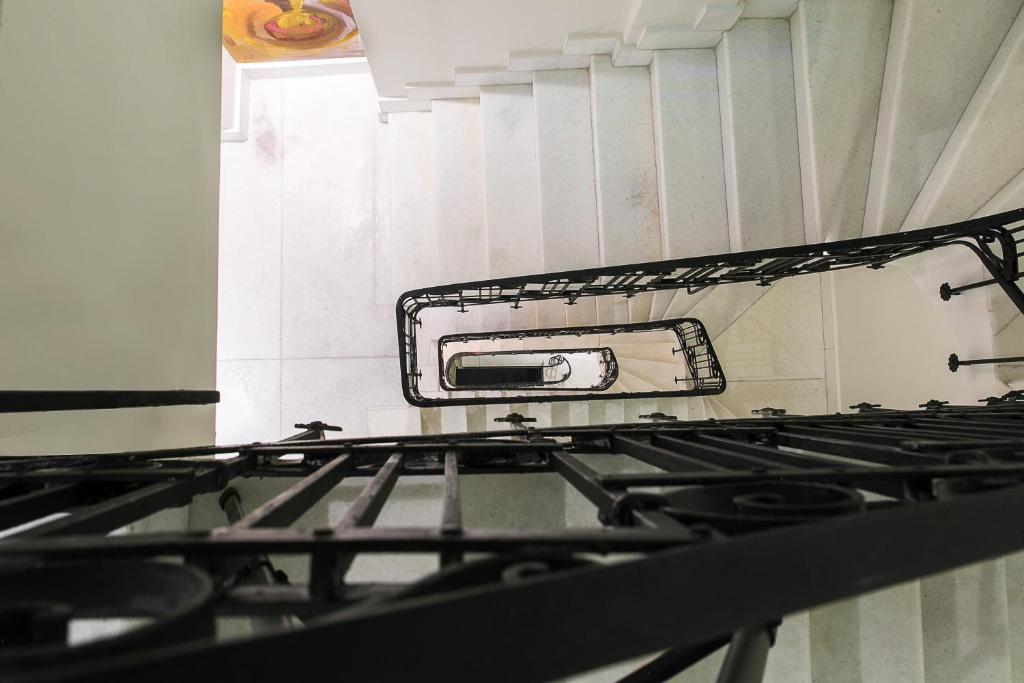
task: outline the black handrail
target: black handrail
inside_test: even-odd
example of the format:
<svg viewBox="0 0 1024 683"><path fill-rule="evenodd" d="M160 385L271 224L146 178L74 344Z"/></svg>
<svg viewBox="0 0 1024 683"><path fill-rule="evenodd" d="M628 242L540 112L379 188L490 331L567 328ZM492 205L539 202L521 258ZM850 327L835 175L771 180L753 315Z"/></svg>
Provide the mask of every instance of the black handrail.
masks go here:
<svg viewBox="0 0 1024 683"><path fill-rule="evenodd" d="M0 394L0 413L42 412L55 411L114 409L124 408L214 404L220 402L220 392L213 390L2 390Z"/></svg>
<svg viewBox="0 0 1024 683"><path fill-rule="evenodd" d="M1008 227L1024 220L1024 208L957 223L911 231L841 241L585 269L483 280L421 288L403 293L395 304L402 386L407 401L416 406L433 405L433 401L422 396L418 387L421 374L417 357L416 341L422 313L429 308L453 307L463 312L470 307L504 302L515 308L528 301L559 300L570 306L582 297L621 295L628 298L644 292L685 290L691 294L712 286L751 281L765 287L786 277L859 267L878 269L896 260L955 244L972 250L992 277L981 285L998 284L1024 314L1024 293L1017 284L1020 277L1017 235L1024 227ZM955 288L945 287L942 292L962 291L968 284Z"/></svg>

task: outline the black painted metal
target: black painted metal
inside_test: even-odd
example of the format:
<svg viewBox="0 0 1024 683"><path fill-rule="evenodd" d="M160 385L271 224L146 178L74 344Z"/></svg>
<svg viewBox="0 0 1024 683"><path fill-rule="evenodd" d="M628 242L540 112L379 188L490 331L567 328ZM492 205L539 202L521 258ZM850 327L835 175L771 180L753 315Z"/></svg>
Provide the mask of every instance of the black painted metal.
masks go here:
<svg viewBox="0 0 1024 683"><path fill-rule="evenodd" d="M218 403L220 399L219 391L195 390L0 390L0 413L36 412L76 410L88 410L187 405L205 405Z"/></svg>
<svg viewBox="0 0 1024 683"><path fill-rule="evenodd" d="M750 281L765 286L786 277L859 267L878 269L893 261L947 246L960 245L976 255L992 278L976 286L999 285L1019 310L1024 314L1024 293L1019 286L1018 235L1024 228L1010 226L1024 220L1024 208L958 223L879 236L808 245L523 276L437 286L404 292L396 304L397 329L403 393L410 404L423 407L440 404L440 399L425 398L419 391L420 368L417 353L417 329L426 310L450 306L464 312L468 307L501 303L517 308L526 301L562 300L566 305L574 305L579 298L609 295L631 297L643 292L685 290L691 294L712 286ZM954 288L945 288L942 295L952 295Z"/></svg>
<svg viewBox="0 0 1024 683"><path fill-rule="evenodd" d="M445 368L444 352L448 344L487 340L509 339L526 340L539 338L580 337L591 335L624 335L647 332L664 331L673 333L680 348L672 352L681 354L685 376L675 380L684 387L675 390L609 393L605 390L613 383L608 380L588 389L568 389L544 386L542 392L524 392L512 385L505 387L507 391L489 396L454 396L446 398L424 398L409 402L421 406L474 405L517 402L543 402L698 396L721 394L726 388L726 377L703 323L696 318L678 318L657 321L557 328L496 331L445 335L438 340L438 368ZM607 379L617 378L622 362L609 352ZM458 388L449 384L442 372L440 382L441 389L452 390ZM572 349L561 349L550 353L571 353ZM514 352L508 353L533 353L529 351Z"/></svg>
<svg viewBox="0 0 1024 683"><path fill-rule="evenodd" d="M972 359L968 360L960 359L958 355L954 353L949 356L948 361L948 367L951 372L956 372L962 366L993 364L1001 364L1024 363L1024 356L990 358Z"/></svg>
<svg viewBox="0 0 1024 683"><path fill-rule="evenodd" d="M627 680L653 680L679 670L727 642L731 645L719 680L758 681L778 616L1024 548L1018 522L1024 512L1024 403L1009 395L984 406L933 405L924 411L870 410L862 413L535 429L480 433L324 440L320 431L305 431L306 439L228 447L197 447L115 455L49 456L42 470L30 459L0 457L0 481L16 482L0 490L0 515L7 526L57 511L69 514L44 526L14 531L0 547L0 633L7 642L0 657L3 680L169 681L195 677L258 680L311 678L328 668L354 680L393 681L444 676L456 680L544 681L647 653L655 659ZM558 475L594 505L594 528L526 530L473 528L462 517L459 480L466 475ZM300 476L285 492L245 513L230 492L223 497L232 524L214 532L107 535L113 528L187 502L197 494L229 491L240 477ZM443 481L441 512L433 527L395 528L372 526L398 480L413 474ZM345 575L353 561L366 553L433 555L441 570L411 583L386 585L352 582ZM87 614L106 616L149 615L158 620L152 629L73 648L62 646L65 620ZM336 527L302 530L289 526L344 478L361 477L366 486ZM223 643L212 637L214 615L251 617L259 633ZM266 558L297 555L312 565L309 585L287 585ZM636 459L655 465L663 472L611 475ZM628 555L622 562L594 563L592 554ZM227 461L210 460L225 448L237 455Z"/></svg>

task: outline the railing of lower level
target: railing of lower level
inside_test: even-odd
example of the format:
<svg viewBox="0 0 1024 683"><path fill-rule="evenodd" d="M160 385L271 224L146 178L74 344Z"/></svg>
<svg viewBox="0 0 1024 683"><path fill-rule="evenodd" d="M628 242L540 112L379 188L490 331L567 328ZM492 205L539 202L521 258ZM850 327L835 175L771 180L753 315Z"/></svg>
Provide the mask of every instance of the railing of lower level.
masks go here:
<svg viewBox="0 0 1024 683"><path fill-rule="evenodd" d="M555 679L645 654L653 658L633 680L665 680L718 648L730 648L719 682L752 681L741 672L762 670L779 617L1024 548L1019 522L1024 515L1024 401L1012 394L977 407L932 405L928 410L902 411L863 407L859 414L596 426L404 437L325 439L321 422L299 426L306 431L276 444L221 445L116 454L0 458L0 583L0 677L5 681L53 681L312 680L328 669L345 679L380 682L429 679L542 681ZM464 521L460 483L477 474L558 477L590 503L590 524L556 529L480 528ZM436 520L413 527L384 527L375 522L400 478L434 478L440 500ZM110 534L126 524L188 503L201 494L219 494L225 525L213 530ZM358 580L348 569L367 555L379 563L430 557L438 569L398 583ZM303 528L300 522L344 479L365 483L331 527ZM146 622L127 632L83 644L68 644L67 623L82 618L138 619ZM268 500L245 500L243 480L284 477L282 492ZM218 618L250 619L253 633L225 641L214 634ZM565 505L565 489L541 487L524 505ZM272 563L291 556L291 579ZM739 658L752 667L729 668Z"/></svg>
<svg viewBox="0 0 1024 683"><path fill-rule="evenodd" d="M618 295L632 297L644 292L683 290L692 293L717 285L751 282L766 286L783 278L858 267L881 268L894 261L942 247L960 245L975 253L992 278L983 282L943 288L943 299L970 286L999 285L1020 311L1024 313L1024 294L1018 285L1023 227L1010 227L1024 220L1024 208L943 226L851 240L570 271L530 275L423 288L403 293L396 304L398 341L404 395L411 404L424 407L436 404L436 400L423 397L419 390L420 369L415 345L422 311L437 307L454 307L463 312L472 306L505 303L515 308L528 301L561 300L570 306L583 297Z"/></svg>

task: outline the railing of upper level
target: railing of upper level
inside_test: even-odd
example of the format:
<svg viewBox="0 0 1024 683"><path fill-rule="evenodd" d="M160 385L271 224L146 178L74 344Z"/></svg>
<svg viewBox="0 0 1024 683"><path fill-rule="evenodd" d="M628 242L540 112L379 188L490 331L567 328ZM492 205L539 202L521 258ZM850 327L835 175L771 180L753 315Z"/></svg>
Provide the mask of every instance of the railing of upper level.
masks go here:
<svg viewBox="0 0 1024 683"><path fill-rule="evenodd" d="M714 286L749 281L766 287L783 278L860 267L879 269L894 261L939 248L955 245L965 247L975 254L991 277L984 281L952 287L945 284L940 293L945 300L969 288L998 284L1020 311L1024 313L1024 294L1017 283L1021 276L1019 265L1023 227L1010 227L1024 220L1024 208L943 226L842 241L570 271L530 275L428 287L403 293L396 304L397 327L403 391L411 405L434 406L436 399L425 398L418 389L421 372L416 343L421 314L429 308L446 307L464 311L473 306L504 303L518 309L524 302L559 300L571 306L580 298L613 295L632 297L645 292L683 290L692 293Z"/></svg>

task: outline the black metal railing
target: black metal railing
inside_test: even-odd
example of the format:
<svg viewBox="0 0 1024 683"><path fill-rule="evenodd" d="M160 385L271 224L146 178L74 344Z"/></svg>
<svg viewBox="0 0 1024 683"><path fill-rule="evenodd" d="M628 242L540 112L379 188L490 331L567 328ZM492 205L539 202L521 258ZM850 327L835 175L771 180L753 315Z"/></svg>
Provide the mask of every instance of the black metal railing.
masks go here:
<svg viewBox="0 0 1024 683"><path fill-rule="evenodd" d="M451 307L463 312L474 306L503 303L517 309L523 302L559 300L570 306L583 297L615 295L632 297L645 292L684 290L692 294L712 286L750 281L766 286L786 277L859 267L883 268L887 263L942 247L960 245L974 253L992 278L956 287L945 285L940 293L945 300L969 287L999 285L1020 311L1024 313L1024 295L1017 283L1021 275L1018 264L1024 227L1009 227L1024 220L1024 208L1011 211L944 226L834 242L607 267L522 276L421 288L403 293L396 304L397 326L403 393L412 405L425 406L433 404L419 392L420 369L417 356L416 338L423 312L432 308Z"/></svg>
<svg viewBox="0 0 1024 683"><path fill-rule="evenodd" d="M598 356L606 366L609 361L614 362L614 354L610 348L588 349L536 349L472 352L459 352L450 357L440 373L440 382L443 389L448 391L520 389L535 390L569 390L561 385L573 376L572 365L566 355L577 354ZM615 379L602 372L588 388L599 390L611 385ZM484 359L509 364L462 365L471 359ZM532 361L524 357L533 357L542 356L543 362Z"/></svg>
<svg viewBox="0 0 1024 683"><path fill-rule="evenodd" d="M0 544L0 675L4 680L175 681L192 678L260 681L310 679L329 669L351 680L404 681L411 677L467 680L545 681L649 653L653 658L638 675L663 680L719 648L729 647L720 681L748 680L735 672L763 669L778 617L1024 548L1019 521L1024 514L1024 402L1010 394L975 407L941 405L918 411L870 410L856 414L555 428L479 433L325 440L319 425L280 443L207 446L116 454L0 458L0 524L9 532ZM464 522L460 486L476 474L556 476L590 502L593 526L560 529L478 528ZM373 525L399 479L410 476L437 478L442 502L433 526L381 527ZM126 524L219 491L225 526L213 530L109 535ZM388 558L433 556L439 571L401 583L353 580L348 570L358 558L383 554ZM366 482L339 521L321 528L296 528L295 523L345 479ZM141 618L149 621L134 630L81 645L67 645L67 625L76 618ZM235 486L246 477L286 477L287 489L269 500L242 501ZM219 641L213 633L216 618L251 618L253 635ZM291 581L272 563L287 556L308 568L308 580Z"/></svg>
<svg viewBox="0 0 1024 683"><path fill-rule="evenodd" d="M441 398L422 398L409 402L422 407L453 405L476 405L514 402L518 403L617 399L680 397L714 395L722 393L726 386L726 377L703 323L696 318L679 318L657 321L603 325L464 333L445 335L438 340L437 356L438 367L442 369L440 387L451 392L457 388L446 381L443 369L447 367L445 352L449 345L470 343L476 341L551 339L605 335L612 336L664 331L672 334L679 348L673 350L673 354L680 354L679 368L684 376L676 379L677 388L670 390L605 392L608 386L604 384L582 389L561 389L545 386L543 391L552 393L526 393L511 385L505 387L504 395L495 390L492 395L456 396ZM612 354L607 360L607 379L614 379L627 361ZM550 353L570 353L572 349L561 349ZM535 353L530 351L511 351L506 353Z"/></svg>
<svg viewBox="0 0 1024 683"><path fill-rule="evenodd" d="M41 412L76 410L96 410L187 405L206 405L219 403L220 393L214 390L1 390L0 395L0 413Z"/></svg>

